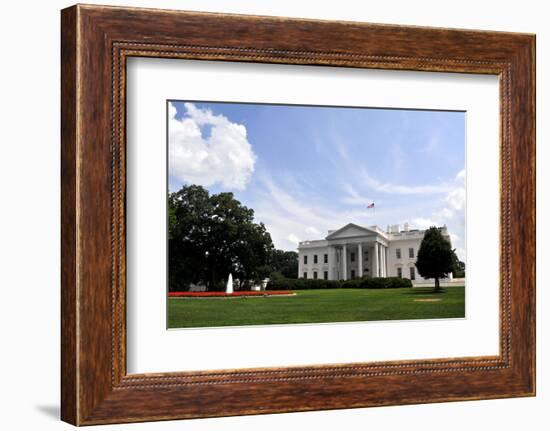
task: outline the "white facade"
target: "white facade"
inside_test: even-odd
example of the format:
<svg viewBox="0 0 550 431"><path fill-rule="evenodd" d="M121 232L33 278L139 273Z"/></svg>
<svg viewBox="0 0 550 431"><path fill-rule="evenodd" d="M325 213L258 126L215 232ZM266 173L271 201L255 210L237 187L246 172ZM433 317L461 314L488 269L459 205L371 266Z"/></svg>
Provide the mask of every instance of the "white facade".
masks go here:
<svg viewBox="0 0 550 431"><path fill-rule="evenodd" d="M379 277L401 277L419 281L423 280L419 275L415 266L417 254L425 231L416 229L410 230L407 223L401 231L398 225L388 226L386 232L377 226L365 227L350 223L337 230L329 231L325 239L303 241L299 243L299 278L335 280L345 280L362 276ZM450 242L450 237L445 226L439 228L445 238Z"/></svg>

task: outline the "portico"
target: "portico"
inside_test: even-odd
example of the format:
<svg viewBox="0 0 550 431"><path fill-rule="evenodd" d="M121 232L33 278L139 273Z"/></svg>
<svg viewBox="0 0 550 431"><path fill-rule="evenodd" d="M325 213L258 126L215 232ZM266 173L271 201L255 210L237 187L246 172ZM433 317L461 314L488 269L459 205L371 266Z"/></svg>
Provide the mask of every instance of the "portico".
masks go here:
<svg viewBox="0 0 550 431"><path fill-rule="evenodd" d="M328 279L346 280L352 278L359 277L367 275L373 277L384 277L387 272L387 246L380 242L367 240L363 242L346 242L339 244L328 244L328 262L329 272Z"/></svg>
<svg viewBox="0 0 550 431"><path fill-rule="evenodd" d="M306 241L300 244L300 249L312 251L312 261L308 262L307 258L301 260L301 267L312 266L312 278L325 278L331 280L347 280L352 278L365 276L376 277L384 277L387 273L387 242L376 229L371 229L349 224L340 229L329 233L325 240L315 241Z"/></svg>

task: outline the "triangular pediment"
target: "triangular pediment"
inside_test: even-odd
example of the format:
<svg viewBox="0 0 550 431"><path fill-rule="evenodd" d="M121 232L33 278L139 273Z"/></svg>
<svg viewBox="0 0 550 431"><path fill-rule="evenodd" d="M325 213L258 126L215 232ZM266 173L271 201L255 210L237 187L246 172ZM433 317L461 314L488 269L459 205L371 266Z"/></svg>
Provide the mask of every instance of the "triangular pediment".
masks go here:
<svg viewBox="0 0 550 431"><path fill-rule="evenodd" d="M376 233L375 231L370 229L353 223L349 223L343 227L329 234L326 238L327 240L332 239L345 238L366 236L375 235Z"/></svg>

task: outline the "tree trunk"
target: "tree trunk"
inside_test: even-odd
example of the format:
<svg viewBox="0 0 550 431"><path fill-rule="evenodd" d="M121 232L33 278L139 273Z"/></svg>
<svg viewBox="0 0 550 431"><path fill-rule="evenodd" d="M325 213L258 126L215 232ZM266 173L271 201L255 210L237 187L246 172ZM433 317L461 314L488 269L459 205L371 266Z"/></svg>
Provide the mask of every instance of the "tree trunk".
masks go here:
<svg viewBox="0 0 550 431"><path fill-rule="evenodd" d="M440 288L439 278L436 277L435 280L435 284L434 291L437 292L441 289Z"/></svg>

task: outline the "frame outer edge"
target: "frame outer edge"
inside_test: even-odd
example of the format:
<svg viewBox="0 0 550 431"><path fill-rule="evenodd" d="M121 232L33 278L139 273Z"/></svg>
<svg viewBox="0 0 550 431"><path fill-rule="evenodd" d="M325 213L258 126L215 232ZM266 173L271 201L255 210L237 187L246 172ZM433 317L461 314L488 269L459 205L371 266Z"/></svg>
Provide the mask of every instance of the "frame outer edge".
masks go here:
<svg viewBox="0 0 550 431"><path fill-rule="evenodd" d="M511 147L511 184L512 190L511 215L511 223L513 227L513 237L511 250L512 310L513 319L512 336L513 348L511 354L511 360L515 374L515 382L521 396L536 396L536 232L536 176L535 165L536 161L535 112L535 73L536 69L535 36L530 34L515 51L511 64L512 85L511 94L512 103L510 132L513 143Z"/></svg>
<svg viewBox="0 0 550 431"><path fill-rule="evenodd" d="M532 212L533 234L534 239L533 250L534 254L533 265L533 290L532 299L533 303L532 330L533 350L531 375L533 380L532 391L532 395L536 397L537 391L537 384L536 379L537 377L536 348L536 274L537 263L536 262L536 240L537 242L536 230L537 226L536 221L536 156L537 151L536 140L536 66L536 35L533 35L530 46L530 56L532 60L532 74L531 79L533 84L531 100L532 108L532 120L533 124L532 129L532 138L533 152L531 164L532 164L532 177L534 182L532 196L533 208Z"/></svg>
<svg viewBox="0 0 550 431"><path fill-rule="evenodd" d="M530 274L532 278L530 288L531 311L529 320L530 330L530 341L531 345L530 354L530 390L529 395L536 396L537 389L536 378L537 365L536 358L536 348L537 344L536 331L536 243L537 240L536 233L537 226L536 221L536 124L536 35L532 35L528 41L528 46L526 55L528 59L526 63L530 69L530 73L527 77L527 84L530 90L528 101L531 111L530 123L527 125L529 132L529 141L531 149L530 166L530 173L529 177L532 183L532 189L528 198L532 205L530 221L531 223L531 233L533 242L531 247L532 259L532 264Z"/></svg>
<svg viewBox="0 0 550 431"><path fill-rule="evenodd" d="M86 258L91 257L96 268L105 269L106 258L97 259L96 245L105 246L104 238L94 242L93 229L86 224L106 214L106 207L94 210L90 197L94 184L105 186L104 177L91 175L90 163L96 162L106 175L105 157L97 153L108 149L103 141L105 132L93 130L94 118L87 107L104 120L108 108L102 94L103 89L85 79L94 71L99 82L106 79L107 65L90 61L88 42L94 43L91 48L106 58L106 51L117 38L128 33L122 22L153 10L121 8L110 9L106 20L101 7L77 5L62 11L62 50L61 139L62 245L61 249L62 275L61 295L62 323L61 418L74 425L129 422L153 420L315 410L372 406L495 398L532 395L534 390L534 270L534 263L524 262L521 266L529 271L523 290L514 300L527 306L523 314L525 320L515 335L529 333L520 344L529 351L514 357L516 374L500 373L494 375L508 378L505 383L512 385L507 392L479 377L471 391L438 398L406 397L382 402L352 401L347 381L340 391L351 400L330 400L325 378L305 385L318 395L311 401L295 409L283 404L270 408L254 405L236 410L213 408L209 411L206 405L193 405L197 395L205 391L206 386L196 385L188 389L121 387L117 377L107 377L107 365L115 366L113 355L97 349L107 347L107 329L112 330L113 320L108 323L105 314L112 305L106 295L105 276L98 285L86 271L93 268ZM531 216L522 231L530 241L523 249L528 257L534 257L535 204L534 157L534 81L518 86L526 111L533 116L521 121L530 134L521 140L525 147L517 162L532 169L520 182L527 187L521 198ZM521 41L523 35L504 35L502 54L529 62L519 68L528 74L520 77L529 80L534 78L534 38ZM236 382L213 389L204 398L231 396L246 390L263 390L269 395L279 387L285 400L289 399L284 386L265 383L258 385L251 382ZM163 415L147 406L147 398L160 397L159 403L180 403L178 413ZM425 59L420 57L411 70L423 69ZM246 19L241 16L232 16L229 24ZM393 59L388 68L393 69L401 63ZM182 403L191 403L192 408L184 411ZM236 40L227 49L239 49ZM297 25L304 23L296 19L287 19ZM204 60L218 58L218 53L214 53ZM243 58L229 61L250 61L243 53ZM141 27L152 24L142 20ZM267 20L280 19L275 17L261 17ZM196 19L195 14L189 14L189 20ZM183 39L195 37L192 32ZM430 48L422 45L420 51ZM184 38L179 33L174 38ZM202 36L195 39L202 43ZM183 12L173 11L176 16ZM327 60L331 65L337 61ZM481 68L483 61L476 63Z"/></svg>
<svg viewBox="0 0 550 431"><path fill-rule="evenodd" d="M78 311L77 238L78 190L77 179L78 93L78 6L72 6L61 11L61 166L61 329L61 404L60 412L61 420L74 425L79 424L78 355Z"/></svg>

